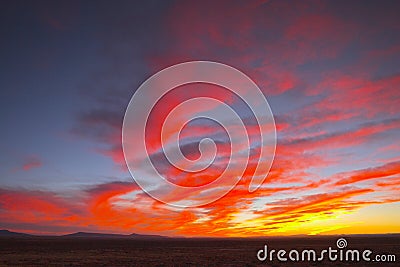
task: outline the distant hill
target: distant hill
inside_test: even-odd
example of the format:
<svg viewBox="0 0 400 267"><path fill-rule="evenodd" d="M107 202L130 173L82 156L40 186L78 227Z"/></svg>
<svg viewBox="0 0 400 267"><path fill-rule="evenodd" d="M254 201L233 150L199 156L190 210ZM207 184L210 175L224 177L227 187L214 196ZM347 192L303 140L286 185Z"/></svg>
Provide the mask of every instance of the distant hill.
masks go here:
<svg viewBox="0 0 400 267"><path fill-rule="evenodd" d="M29 237L33 235L22 233L14 232L7 230L0 230L0 237Z"/></svg>
<svg viewBox="0 0 400 267"><path fill-rule="evenodd" d="M168 237L157 235L146 235L136 234L134 233L129 235L117 234L107 234L101 233L81 232L78 232L70 234L64 235L61 237L81 238L117 238L136 239L159 239L168 238Z"/></svg>
<svg viewBox="0 0 400 267"><path fill-rule="evenodd" d="M62 235L62 237L71 237L88 238L121 238L126 237L125 235L117 234L106 234L100 233L82 232L75 232L77 233L65 234L67 235Z"/></svg>
<svg viewBox="0 0 400 267"><path fill-rule="evenodd" d="M78 238L102 238L106 239L113 238L117 239L121 238L128 239L137 239L141 240L156 239L160 239L169 238L165 236L155 235L147 235L137 234L135 233L126 235L122 234L107 234L103 233L81 232L75 232L77 233L73 233L59 236L54 235L53 237L57 237ZM32 235L24 233L13 232L8 230L0 230L0 237L34 237L39 235Z"/></svg>

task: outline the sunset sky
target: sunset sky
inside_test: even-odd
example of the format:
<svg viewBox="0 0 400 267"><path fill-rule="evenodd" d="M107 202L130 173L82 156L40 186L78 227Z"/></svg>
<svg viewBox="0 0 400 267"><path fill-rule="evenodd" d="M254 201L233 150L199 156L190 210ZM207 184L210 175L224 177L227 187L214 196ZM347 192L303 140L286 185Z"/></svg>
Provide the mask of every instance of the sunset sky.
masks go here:
<svg viewBox="0 0 400 267"><path fill-rule="evenodd" d="M2 127L0 142L0 229L40 234L62 234L80 231L92 232L157 234L172 236L262 236L267 235L400 233L400 1L267 1L45 1L3 1L1 5L0 80L0 119ZM121 144L121 132L124 113L135 90L151 75L171 65L194 60L208 60L231 65L248 75L260 88L269 102L276 123L277 143L275 158L270 172L258 191L250 193L248 187L255 165L250 161L242 178L234 189L221 199L201 207L182 209L160 203L144 193L132 178L126 166ZM216 138L219 156L212 166L199 175L178 172L167 164L159 154L161 145L150 135L148 144L154 153L152 159L166 178L176 183L194 186L210 182L226 167L227 137L218 124L199 119L188 124L182 131L182 152L189 158L199 157L198 142L205 137ZM254 123L248 116L249 110L223 89L208 85L188 85L176 89L164 98L148 122L151 134L157 134L168 110L185 100L201 96L211 96L228 104L239 113L250 132ZM256 151L259 144L257 138L250 138L250 147ZM180 198L171 192L170 199Z"/></svg>

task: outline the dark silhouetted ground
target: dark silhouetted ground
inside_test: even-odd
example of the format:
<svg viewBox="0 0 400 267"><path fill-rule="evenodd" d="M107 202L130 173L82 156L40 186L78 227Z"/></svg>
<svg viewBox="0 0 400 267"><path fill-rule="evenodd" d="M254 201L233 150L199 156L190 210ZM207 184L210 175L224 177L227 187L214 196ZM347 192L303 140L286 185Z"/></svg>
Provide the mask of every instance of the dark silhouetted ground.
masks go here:
<svg viewBox="0 0 400 267"><path fill-rule="evenodd" d="M397 262L392 263L344 262L331 262L327 260L320 262L294 262L281 263L276 260L272 262L261 262L256 258L257 251L263 248L266 243L270 249L284 249L288 251L292 250L313 249L317 251L331 247L336 249L336 241L338 237L331 236L327 237L305 237L242 239L167 239L141 240L121 238L59 237L0 237L0 266L14 265L35 266L177 266L321 266L400 266L400 235L388 235L386 236L351 236L345 237L348 243L348 249L369 249L373 251L373 255L378 254L395 254Z"/></svg>

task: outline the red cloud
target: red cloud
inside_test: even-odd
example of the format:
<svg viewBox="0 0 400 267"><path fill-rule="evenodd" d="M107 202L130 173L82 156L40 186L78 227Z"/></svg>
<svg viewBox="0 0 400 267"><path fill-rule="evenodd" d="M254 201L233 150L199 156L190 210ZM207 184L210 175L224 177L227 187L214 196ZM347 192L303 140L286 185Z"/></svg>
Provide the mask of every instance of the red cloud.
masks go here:
<svg viewBox="0 0 400 267"><path fill-rule="evenodd" d="M376 179L393 176L394 175L400 175L400 161L396 162L391 162L384 165L373 168L366 169L344 174L339 174L338 177L344 177L335 183L335 185L344 185L372 179Z"/></svg>
<svg viewBox="0 0 400 267"><path fill-rule="evenodd" d="M83 215L83 210L81 206L75 202L70 201L54 193L46 191L12 190L6 189L0 189L0 225L9 228L15 227L15 230L20 230L28 232L51 233L54 226L59 231L64 232L63 228L67 229L72 226L76 226L77 228L84 227L85 223L85 219Z"/></svg>
<svg viewBox="0 0 400 267"><path fill-rule="evenodd" d="M22 170L27 171L28 171L34 168L38 168L42 166L43 163L42 162L37 156L32 156L25 158L25 159L22 166Z"/></svg>

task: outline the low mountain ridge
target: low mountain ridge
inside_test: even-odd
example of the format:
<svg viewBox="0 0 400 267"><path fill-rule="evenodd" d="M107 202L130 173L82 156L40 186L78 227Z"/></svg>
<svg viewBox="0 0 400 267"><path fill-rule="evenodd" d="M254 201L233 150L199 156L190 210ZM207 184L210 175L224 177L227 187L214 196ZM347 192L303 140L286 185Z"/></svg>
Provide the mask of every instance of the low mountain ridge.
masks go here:
<svg viewBox="0 0 400 267"><path fill-rule="evenodd" d="M3 237L28 237L32 236L32 235L24 233L14 232L7 230L0 230L0 236Z"/></svg>
<svg viewBox="0 0 400 267"><path fill-rule="evenodd" d="M83 232L78 232L70 234L64 235L61 237L66 237L87 238L120 238L141 239L158 239L169 238L164 236L158 235L148 235L138 234L134 233L125 235L123 234L111 234L103 233Z"/></svg>
<svg viewBox="0 0 400 267"><path fill-rule="evenodd" d="M62 235L45 235L48 237L74 238L102 238L106 239L111 238L120 239L118 238L131 239L162 239L167 238L169 237L158 235L146 235L133 233L131 234L109 234L105 233L85 232L76 232L74 233ZM35 235L23 233L15 232L4 229L0 231L0 237L37 237L42 235Z"/></svg>

